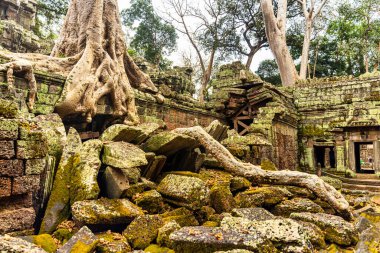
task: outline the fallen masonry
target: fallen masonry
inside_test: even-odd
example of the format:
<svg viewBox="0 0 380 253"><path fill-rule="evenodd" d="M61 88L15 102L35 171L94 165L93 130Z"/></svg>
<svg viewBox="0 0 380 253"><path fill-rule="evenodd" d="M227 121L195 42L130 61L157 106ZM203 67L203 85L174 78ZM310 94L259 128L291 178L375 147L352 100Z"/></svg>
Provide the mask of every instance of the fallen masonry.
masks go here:
<svg viewBox="0 0 380 253"><path fill-rule="evenodd" d="M38 200L33 200L30 191L43 189L33 181L25 181L23 171L19 171L17 159L9 165L4 163L2 171L13 179L9 195L15 193L12 201L6 193L2 199L10 204L0 203L0 215L5 222L1 222L0 229L13 236L0 237L0 249L16 248L15 253L20 248L48 252L58 248L58 252L106 252L139 250L165 252L314 252L333 247L345 249L376 247L365 243L378 237L379 218L371 213L364 212L361 219L344 220L339 214L346 218L350 218L329 199L324 199L326 195L313 188L301 188L297 181L269 186L265 180L266 172L272 178L281 171L262 172L259 168L247 166L232 158L228 162L222 158L231 154L216 140L209 142L219 148L219 153L214 153L214 146L208 146L209 135L204 129L194 128L191 135L186 128L168 132L150 131L141 143L135 141L136 132L142 135L137 125L133 131L124 131L123 137L81 141L77 131L70 129L67 135L57 134L49 139L37 125L33 131L25 132L24 138L46 140L46 159L39 154L28 150L24 151L33 154L36 158L25 157L26 161L22 166L28 165L33 173L42 173L40 167L49 165L47 158L54 155L48 144L52 142L63 144L55 147L62 154L57 166L55 181L50 183L51 191L39 232L53 242L53 247L48 243L42 243L38 236L16 237L20 235L34 234L32 230L36 215L32 205ZM167 170L165 161L155 181L146 180L144 173L152 158L165 155L167 162L191 149L198 149L205 146L204 152L214 155L224 169L204 166L199 171L173 170ZM345 196L350 196L352 204L370 206L372 211L377 208L377 197L363 198L365 192L345 191ZM33 118L30 122L13 119L4 119L6 123L15 122L14 131L25 131L25 124L34 124ZM4 138L12 139L20 136L8 131ZM22 187L18 189L17 180L24 180ZM240 165L248 167L241 174ZM361 225L364 219L368 220L367 225ZM55 124L53 129L59 129L60 124ZM340 192L335 192L335 198L339 198ZM334 211L335 215L329 214L326 210Z"/></svg>
<svg viewBox="0 0 380 253"><path fill-rule="evenodd" d="M71 76L65 71L59 74L44 67L60 68L76 60L79 54L68 58L42 56L24 73L13 73L21 63L17 59L22 56L0 51L0 252L57 252L62 253L123 252L209 253L213 252L236 253L263 252L307 253L342 252L379 252L380 207L379 194L362 190L348 190L358 179L343 178L368 170L380 171L379 112L380 77L317 80L299 84L295 89L274 86L262 81L238 62L222 66L213 81L215 91L207 103L200 103L192 97L196 87L191 80L191 69L177 67L163 72L138 58L134 62L129 55L113 66L127 65L128 79L101 87L100 82L90 99L84 88L72 89L77 83L84 84L82 76L92 78L90 74L74 71ZM372 166L362 167L357 160L358 154L373 155ZM365 189L378 189L380 183L373 178L361 182ZM101 69L99 82L112 81ZM34 1L22 1L22 6L28 3L33 7ZM115 11L115 5L110 4L106 9ZM324 171L322 178L314 174L319 171ZM104 45L116 42L110 37ZM7 26L4 35L12 28Z"/></svg>

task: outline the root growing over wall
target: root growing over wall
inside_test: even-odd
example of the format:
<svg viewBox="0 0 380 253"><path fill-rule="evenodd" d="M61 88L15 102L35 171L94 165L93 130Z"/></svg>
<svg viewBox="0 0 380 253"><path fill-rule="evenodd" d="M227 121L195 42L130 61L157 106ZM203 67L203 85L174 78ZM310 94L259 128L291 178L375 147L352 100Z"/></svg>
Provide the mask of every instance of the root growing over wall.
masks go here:
<svg viewBox="0 0 380 253"><path fill-rule="evenodd" d="M17 54L1 51L0 56L9 60L8 64L0 67L8 71L7 80L12 85L12 74L19 69L23 70L31 88L29 97L30 109L32 109L35 97L35 82L33 70L45 71L50 73L66 75L67 79L62 97L56 106L56 110L62 117L81 114L89 123L96 114L97 102L104 96L109 95L112 101L114 116L125 117L125 124L137 124L139 121L136 110L134 96L133 87L156 94L158 91L148 76L141 71L128 54L120 19L118 5L116 0L72 0L59 38L50 56L35 54Z"/></svg>
<svg viewBox="0 0 380 253"><path fill-rule="evenodd" d="M260 184L283 185L290 185L304 187L308 189L321 199L327 202L344 218L350 221L353 217L349 209L349 204L345 199L341 193L318 177L318 176L300 172L284 170L282 171L267 171L263 170L259 167L249 163L244 163L237 160L224 146L214 139L200 126L189 128L179 128L172 131L189 136L197 140L199 144L203 146L209 154L213 155L221 164L225 170L233 174L247 178L253 182Z"/></svg>

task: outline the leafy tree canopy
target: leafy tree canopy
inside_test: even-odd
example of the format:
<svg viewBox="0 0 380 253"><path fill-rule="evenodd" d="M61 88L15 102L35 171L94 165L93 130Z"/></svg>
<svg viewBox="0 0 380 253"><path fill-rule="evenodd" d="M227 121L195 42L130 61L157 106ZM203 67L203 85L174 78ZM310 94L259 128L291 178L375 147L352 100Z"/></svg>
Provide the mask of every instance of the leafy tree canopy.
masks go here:
<svg viewBox="0 0 380 253"><path fill-rule="evenodd" d="M34 28L34 33L41 38L48 39L53 39L57 37L58 31L60 27L60 23L61 23L68 10L69 0L62 0L58 1L54 0L38 0L37 5L36 24Z"/></svg>
<svg viewBox="0 0 380 253"><path fill-rule="evenodd" d="M256 72L260 77L263 80L272 84L277 85L281 85L281 79L277 64L275 60L265 60L261 62L257 71Z"/></svg>
<svg viewBox="0 0 380 253"><path fill-rule="evenodd" d="M164 22L155 12L151 0L132 0L130 8L122 11L123 23L130 29L134 31L134 35L130 45L148 61L161 67L164 67L168 65L168 61L163 57L173 51L176 46L177 35L174 27L170 24Z"/></svg>

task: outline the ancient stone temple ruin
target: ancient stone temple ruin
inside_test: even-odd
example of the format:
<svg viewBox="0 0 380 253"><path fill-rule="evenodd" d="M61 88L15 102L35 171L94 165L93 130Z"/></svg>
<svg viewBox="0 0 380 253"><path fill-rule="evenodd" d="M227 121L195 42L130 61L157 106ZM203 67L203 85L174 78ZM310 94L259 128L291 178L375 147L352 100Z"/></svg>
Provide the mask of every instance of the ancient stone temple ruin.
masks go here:
<svg viewBox="0 0 380 253"><path fill-rule="evenodd" d="M212 90L205 104L194 99L195 87L191 68L176 67L163 71L139 58L126 58L132 68L143 71L146 83L132 86L139 122L134 124L126 124L122 115L115 113L115 96L108 93L95 102L94 116L89 119L85 111L72 114L59 114L58 106L66 96L70 78L62 74L48 72L21 62L21 69L11 69L18 61L3 55L0 59L0 252L60 252L86 253L99 252L238 253L261 252L310 253L321 252L379 252L380 184L375 174L380 172L380 76L330 78L301 82L292 88L280 87L264 82L238 62L222 65L211 82ZM35 1L0 1L2 19L0 24L16 22L28 30L32 24L35 13ZM7 41L11 29L1 34L4 47L25 52L23 47L14 48Z"/></svg>
<svg viewBox="0 0 380 253"><path fill-rule="evenodd" d="M9 50L19 52L36 52L43 49L42 48L40 40L31 30L35 24L36 7L37 3L33 0L0 0L0 46Z"/></svg>

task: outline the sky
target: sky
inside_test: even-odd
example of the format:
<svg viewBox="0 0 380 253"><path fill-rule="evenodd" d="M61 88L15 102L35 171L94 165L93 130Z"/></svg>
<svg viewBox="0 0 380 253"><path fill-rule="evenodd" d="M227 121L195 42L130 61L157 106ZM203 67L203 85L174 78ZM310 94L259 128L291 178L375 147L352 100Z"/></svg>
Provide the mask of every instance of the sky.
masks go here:
<svg viewBox="0 0 380 253"><path fill-rule="evenodd" d="M171 54L168 58L175 63L173 64L175 65L179 65L181 61L180 54L181 56L181 51L184 51L188 53L188 52L193 51L190 44L187 39L183 36L179 34L179 38L177 42L177 45L181 45L181 47L177 46L177 50ZM251 68L251 70L255 72L257 69L261 61L268 59L273 59L273 55L269 49L261 49L254 57L253 62ZM130 6L130 0L118 0L119 2L119 6L120 10L127 8ZM152 0L153 4L158 11L162 6L162 0ZM192 0L195 1L199 1L197 0Z"/></svg>

